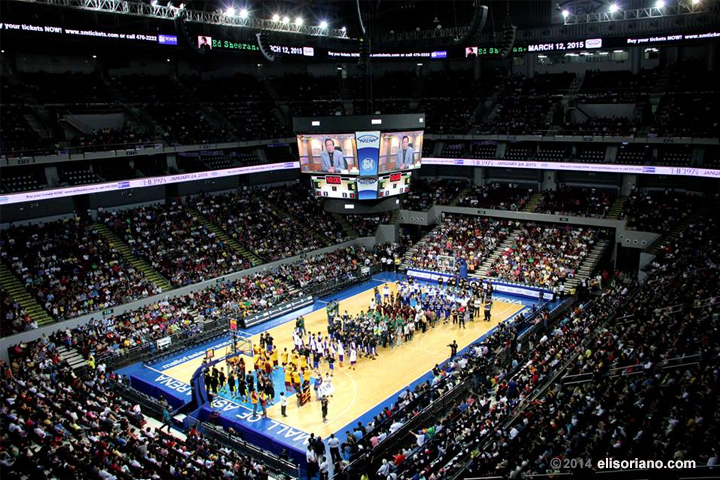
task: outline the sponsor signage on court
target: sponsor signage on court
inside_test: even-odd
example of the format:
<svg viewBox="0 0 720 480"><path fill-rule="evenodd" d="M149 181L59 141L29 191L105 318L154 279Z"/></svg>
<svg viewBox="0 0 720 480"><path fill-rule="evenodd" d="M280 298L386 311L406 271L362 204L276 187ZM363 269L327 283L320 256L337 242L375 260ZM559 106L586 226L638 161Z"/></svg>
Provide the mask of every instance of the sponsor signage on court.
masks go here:
<svg viewBox="0 0 720 480"><path fill-rule="evenodd" d="M554 294L549 290L532 287L493 281L492 282L494 291L529 298L539 299L542 294L544 300L554 300ZM407 276L424 280L435 281L441 278L445 281L448 279L453 279L454 275L424 270L412 269L407 269ZM487 283L487 280L483 280L483 283Z"/></svg>

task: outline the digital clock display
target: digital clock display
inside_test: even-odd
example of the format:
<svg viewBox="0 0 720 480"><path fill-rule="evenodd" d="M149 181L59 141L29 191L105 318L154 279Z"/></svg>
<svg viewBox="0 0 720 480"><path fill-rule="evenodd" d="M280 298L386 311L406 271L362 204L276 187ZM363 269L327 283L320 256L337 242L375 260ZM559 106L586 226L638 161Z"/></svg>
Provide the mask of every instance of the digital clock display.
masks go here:
<svg viewBox="0 0 720 480"><path fill-rule="evenodd" d="M394 173L390 175L390 182L396 182L401 180L402 178L402 174L400 173Z"/></svg>
<svg viewBox="0 0 720 480"><path fill-rule="evenodd" d="M338 176L326 176L325 179L327 184L338 185L342 184L342 178Z"/></svg>

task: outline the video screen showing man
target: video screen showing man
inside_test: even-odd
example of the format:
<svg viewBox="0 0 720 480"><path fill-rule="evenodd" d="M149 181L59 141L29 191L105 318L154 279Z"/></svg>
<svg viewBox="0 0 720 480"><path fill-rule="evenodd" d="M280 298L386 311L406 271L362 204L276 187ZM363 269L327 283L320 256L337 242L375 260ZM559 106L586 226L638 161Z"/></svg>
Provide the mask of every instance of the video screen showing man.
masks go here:
<svg viewBox="0 0 720 480"><path fill-rule="evenodd" d="M408 132L383 133L381 136L379 166L379 173L394 171L410 170L420 168L423 137L423 131L412 131Z"/></svg>
<svg viewBox="0 0 720 480"><path fill-rule="evenodd" d="M301 168L301 172L307 173L359 174L356 161L356 140L354 134L310 134L306 135L298 135L297 139Z"/></svg>
<svg viewBox="0 0 720 480"><path fill-rule="evenodd" d="M198 47L202 50L211 50L212 48L212 37L206 36L199 36L198 39Z"/></svg>
<svg viewBox="0 0 720 480"><path fill-rule="evenodd" d="M413 147L409 143L409 138L407 135L403 135L401 142L401 149L397 152L396 169L405 169L412 168L414 161L414 151Z"/></svg>
<svg viewBox="0 0 720 480"><path fill-rule="evenodd" d="M341 151L337 149L333 140L327 137L324 142L324 149L321 154L321 162L322 170L332 173L340 172L340 171L349 169Z"/></svg>

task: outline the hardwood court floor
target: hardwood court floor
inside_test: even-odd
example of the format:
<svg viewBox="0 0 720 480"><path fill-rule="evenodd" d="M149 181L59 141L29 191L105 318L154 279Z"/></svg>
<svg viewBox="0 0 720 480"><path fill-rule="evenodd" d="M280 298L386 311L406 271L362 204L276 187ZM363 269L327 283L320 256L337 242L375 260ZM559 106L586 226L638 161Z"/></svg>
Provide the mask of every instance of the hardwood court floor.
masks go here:
<svg viewBox="0 0 720 480"><path fill-rule="evenodd" d="M450 349L447 345L456 340L461 350L499 323L521 310L523 305L495 300L493 304L491 322L477 321L468 323L466 329L460 329L450 323L446 325L441 324L423 334L416 332L414 340L393 349L379 349L377 360L359 359L355 370L350 370L348 361L342 369L336 361L333 380L334 394L329 403L328 423L323 423L319 402L314 399L308 404L298 409L295 396L288 399L287 418L282 418L278 404L268 407L268 415L272 418L297 429L324 437L341 429L415 380L449 357ZM352 315L368 308L373 292L372 288L339 303L341 312L347 310ZM293 347L291 334L296 322L291 321L269 330L281 352L286 346L290 352ZM321 332L327 336L327 320L326 309L322 308L305 316L307 332ZM198 358L168 370L163 373L188 383L193 373L200 365L202 359ZM259 341L259 334L251 338L254 345ZM396 291L395 283L388 283L392 292ZM281 392L276 386L276 395ZM216 356L224 353L216 351Z"/></svg>

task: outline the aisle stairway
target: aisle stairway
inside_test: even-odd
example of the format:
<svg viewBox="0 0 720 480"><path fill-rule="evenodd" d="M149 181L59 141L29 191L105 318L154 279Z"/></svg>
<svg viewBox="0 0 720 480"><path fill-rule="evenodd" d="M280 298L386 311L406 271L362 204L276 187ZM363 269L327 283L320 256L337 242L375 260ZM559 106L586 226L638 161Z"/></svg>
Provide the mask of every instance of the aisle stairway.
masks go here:
<svg viewBox="0 0 720 480"><path fill-rule="evenodd" d="M347 221L345 216L337 213L331 213L332 217L342 226L344 234L351 239L355 239L359 237L358 233Z"/></svg>
<svg viewBox="0 0 720 480"><path fill-rule="evenodd" d="M503 242L498 245L490 255L489 257L485 259L477 271L475 276L482 278L486 276L492 265L495 261L505 249L511 246L515 241L515 237L520 234L520 229L516 229L509 233L509 234Z"/></svg>
<svg viewBox="0 0 720 480"><path fill-rule="evenodd" d="M61 360L66 360L70 366L73 370L77 370L83 367L87 364L86 360L77 350L69 349L65 346L60 344L61 345L57 345L57 349L59 356Z"/></svg>
<svg viewBox="0 0 720 480"><path fill-rule="evenodd" d="M459 193L449 204L449 206L457 206L461 198L464 198L470 191L470 187L465 187L467 188L462 189Z"/></svg>
<svg viewBox="0 0 720 480"><path fill-rule="evenodd" d="M393 211L390 220L385 224L389 225L393 225L397 224L397 220L399 215L399 209Z"/></svg>
<svg viewBox="0 0 720 480"><path fill-rule="evenodd" d="M127 262L137 270L141 271L145 276L162 289L163 293L173 288L169 281L162 276L145 261L134 255L129 246L120 239L116 234L109 230L107 226L103 224L97 223L88 228L97 231L107 242L110 246L116 248Z"/></svg>
<svg viewBox="0 0 720 480"><path fill-rule="evenodd" d="M607 218L611 220L618 220L620 217L620 215L623 211L625 202L627 199L627 197L618 197L611 206Z"/></svg>
<svg viewBox="0 0 720 480"><path fill-rule="evenodd" d="M542 199L542 193L537 193L533 194L525 206L522 211L530 213L534 212L535 209Z"/></svg>
<svg viewBox="0 0 720 480"><path fill-rule="evenodd" d="M611 243L607 240L602 239L597 241L587 256L580 265L574 278L570 279L565 282L566 291L574 289L580 284L582 280L591 278L603 257L605 251Z"/></svg>
<svg viewBox="0 0 720 480"><path fill-rule="evenodd" d="M198 221L207 229L215 234L220 239L229 245L244 258L249 260L252 263L253 267L261 265L263 262L255 253L251 252L245 248L238 242L230 237L226 232L205 217L198 211L191 207L186 207L187 211L192 214L194 218Z"/></svg>
<svg viewBox="0 0 720 480"><path fill-rule="evenodd" d="M700 209L692 215L688 216L685 220L679 223L677 227L665 235L659 238L648 247L647 252L651 254L656 255L666 246L676 241L681 233L685 231L688 227L690 225L697 222L701 217L709 215L704 211L707 209Z"/></svg>
<svg viewBox="0 0 720 480"><path fill-rule="evenodd" d="M0 262L0 284L9 294L14 301L18 302L31 318L34 321L40 326L52 323L53 319L40 303L28 292L18 278L13 274L11 270L4 262Z"/></svg>

